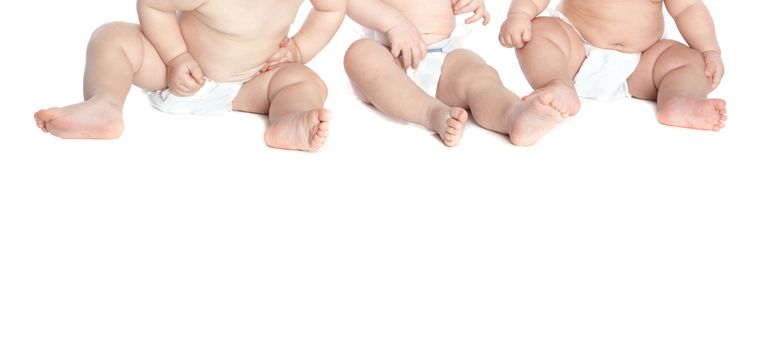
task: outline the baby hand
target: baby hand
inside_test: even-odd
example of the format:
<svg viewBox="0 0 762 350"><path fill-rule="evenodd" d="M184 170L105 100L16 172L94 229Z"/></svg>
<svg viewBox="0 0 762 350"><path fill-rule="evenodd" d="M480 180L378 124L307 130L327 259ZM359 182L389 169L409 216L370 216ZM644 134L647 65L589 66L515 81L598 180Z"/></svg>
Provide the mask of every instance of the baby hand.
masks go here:
<svg viewBox="0 0 762 350"><path fill-rule="evenodd" d="M510 13L501 28L499 40L502 45L508 48L523 48L524 44L530 42L532 35L532 18L528 15L524 13Z"/></svg>
<svg viewBox="0 0 762 350"><path fill-rule="evenodd" d="M279 49L267 59L265 66L259 71L262 73L269 71L290 63L302 63L301 54L298 46L294 40L290 38L286 38L281 41L279 45Z"/></svg>
<svg viewBox="0 0 762 350"><path fill-rule="evenodd" d="M470 24L476 22L481 19L483 19L483 25L487 25L490 20L490 15L487 11L483 0L453 0L453 10L455 15L459 15L472 12L475 14L464 21L466 24Z"/></svg>
<svg viewBox="0 0 762 350"><path fill-rule="evenodd" d="M412 68L417 69L420 62L425 58L427 51L426 45L418 29L412 23L405 19L398 23L385 33L391 45L391 52L393 56L399 59L403 69Z"/></svg>
<svg viewBox="0 0 762 350"><path fill-rule="evenodd" d="M724 73L724 65L720 53L716 51L711 50L703 53L703 55L705 62L705 72L706 76L712 80L711 84L710 91L713 91L720 83L723 77Z"/></svg>
<svg viewBox="0 0 762 350"><path fill-rule="evenodd" d="M204 84L204 75L198 63L189 53L185 52L175 58L167 64L167 83L171 93L177 96L193 96Z"/></svg>

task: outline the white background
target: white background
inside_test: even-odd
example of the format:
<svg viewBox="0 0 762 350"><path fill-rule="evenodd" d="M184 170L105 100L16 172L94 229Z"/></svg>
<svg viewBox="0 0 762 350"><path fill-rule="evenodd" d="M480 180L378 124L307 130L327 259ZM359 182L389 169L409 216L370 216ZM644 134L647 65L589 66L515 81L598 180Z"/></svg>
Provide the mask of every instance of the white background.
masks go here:
<svg viewBox="0 0 762 350"><path fill-rule="evenodd" d="M220 117L172 116L152 111L138 89L133 90L125 108L126 132L116 141L63 141L38 131L31 116L37 109L80 101L85 47L92 30L106 21L136 21L134 1L18 1L0 13L3 112L0 124L0 349L736 349L762 349L762 251L759 84L758 10L724 1L706 1L716 19L728 73L714 96L728 99L730 121L721 133L670 128L656 123L653 103L628 99L606 104L584 100L582 113L561 125L532 148L510 146L506 138L469 123L459 147L448 149L421 127L384 118L355 99L340 64L345 48L357 37L348 21L328 48L311 65L331 88L327 105L335 114L329 142L315 154L268 149L262 140L266 119L241 113ZM471 45L500 71L506 85L521 95L530 92L512 53L495 40L509 1L486 1L495 19L486 29L473 33Z"/></svg>

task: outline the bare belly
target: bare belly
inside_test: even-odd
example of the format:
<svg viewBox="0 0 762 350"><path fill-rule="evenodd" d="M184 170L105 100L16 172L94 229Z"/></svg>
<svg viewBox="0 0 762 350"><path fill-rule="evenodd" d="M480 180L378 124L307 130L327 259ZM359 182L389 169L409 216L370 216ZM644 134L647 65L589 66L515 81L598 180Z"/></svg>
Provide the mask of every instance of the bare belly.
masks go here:
<svg viewBox="0 0 762 350"><path fill-rule="evenodd" d="M643 52L661 39L664 32L664 19L661 13L661 9L649 9L643 13L632 14L622 13L618 14L614 11L603 11L599 14L569 6L562 3L558 7L559 11L568 17L584 38L593 46L625 52Z"/></svg>
<svg viewBox="0 0 762 350"><path fill-rule="evenodd" d="M427 45L430 45L448 38L454 29L455 23L455 17L452 10L452 4L450 0L440 0L436 2L423 2L404 0L386 0L385 2L398 10L418 29Z"/></svg>
<svg viewBox="0 0 762 350"><path fill-rule="evenodd" d="M451 35L447 34L443 34L425 33L427 34L422 34L422 37L426 45L431 45L446 39Z"/></svg>
<svg viewBox="0 0 762 350"><path fill-rule="evenodd" d="M207 78L221 82L240 82L247 81L257 74L264 65L266 60L277 50L280 40L286 37L287 33L280 36L268 35L253 37L244 37L227 34L215 30L190 15L180 16L180 27L190 54L196 59Z"/></svg>

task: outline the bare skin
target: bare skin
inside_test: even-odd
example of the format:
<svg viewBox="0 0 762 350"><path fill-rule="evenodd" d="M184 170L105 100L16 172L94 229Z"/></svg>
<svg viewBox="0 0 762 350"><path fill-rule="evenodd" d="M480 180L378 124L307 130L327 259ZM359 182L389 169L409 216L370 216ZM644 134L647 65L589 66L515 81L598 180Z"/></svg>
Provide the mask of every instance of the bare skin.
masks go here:
<svg viewBox="0 0 762 350"><path fill-rule="evenodd" d="M724 127L727 116L725 100L707 98L708 94L718 86L724 74L724 69L712 19L705 5L699 0L563 0L557 8L576 26L583 38L595 47L642 54L639 64L627 81L633 97L657 101L657 117L661 123L672 126L718 131ZM574 88L574 78L585 59L583 41L571 26L556 18L535 17L548 6L549 0L514 0L501 30L500 41L504 46L517 48L517 55L523 71L535 91L529 97L550 93L563 115L575 115L580 109L579 98ZM663 5L673 18L689 46L670 40L661 40L664 30Z"/></svg>
<svg viewBox="0 0 762 350"><path fill-rule="evenodd" d="M177 96L191 96L200 89L206 79L222 82L245 82L233 104L233 110L269 115L270 124L265 132L265 141L271 147L299 150L316 150L326 141L331 113L323 108L327 92L322 80L304 64L313 58L328 42L338 29L345 14L346 0L311 0L314 9L297 34L291 38L286 37L302 0L254 0L245 2L230 0L138 0L139 25L124 23L108 23L95 31L88 46L84 85L84 102L64 107L41 110L34 115L41 130L63 138L82 138L105 139L119 137L123 130L122 109L131 84L150 91L169 89Z"/></svg>
<svg viewBox="0 0 762 350"><path fill-rule="evenodd" d="M359 24L385 34L391 45L387 47L375 41L367 39L358 40L348 50L345 57L345 68L358 96L365 102L370 103L383 112L400 119L422 125L437 133L447 146L455 146L460 139L468 116L466 110L470 110L477 124L490 130L509 135L512 143L519 145L531 145L553 126L538 126L548 124L555 125L561 121L561 114L551 106L553 99L551 95L528 99L524 101L504 87L496 71L490 67L475 53L459 49L448 54L443 65L436 96L429 96L412 81L404 71L408 68L416 68L426 55L426 46L448 38L455 27L455 14L474 13L465 22L470 23L482 20L485 24L490 20L482 0L436 0L416 1L394 0L348 0L348 15Z"/></svg>

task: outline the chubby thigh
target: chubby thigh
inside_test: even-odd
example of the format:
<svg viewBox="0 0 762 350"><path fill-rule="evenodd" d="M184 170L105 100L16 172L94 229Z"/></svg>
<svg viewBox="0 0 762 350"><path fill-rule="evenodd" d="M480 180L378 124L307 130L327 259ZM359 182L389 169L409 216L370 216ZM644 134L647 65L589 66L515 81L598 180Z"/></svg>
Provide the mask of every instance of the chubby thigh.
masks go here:
<svg viewBox="0 0 762 350"><path fill-rule="evenodd" d="M395 96L398 91L389 87L389 85L377 86L382 82L386 82L390 84L397 85L408 82L412 85L412 82L403 69L400 61L391 54L389 48L374 40L370 39L361 39L354 42L348 49L345 55L344 62L345 71L356 90L360 99L366 102L370 102L366 94L374 94L375 90L393 90Z"/></svg>
<svg viewBox="0 0 762 350"><path fill-rule="evenodd" d="M496 79L499 81L499 75L497 71L486 63L483 58L476 53L466 49L458 49L451 52L446 56L442 69L436 96L446 104L463 108L470 108L467 99L468 89L479 83L490 83Z"/></svg>
<svg viewBox="0 0 762 350"><path fill-rule="evenodd" d="M352 83L361 88L357 96L367 103L367 99L362 90L368 89L385 79L391 79L390 82L399 84L411 82L434 98L437 94L437 87L441 76L442 68L448 55L438 51L431 51L419 62L417 68L404 69L400 59L392 55L389 48L376 40L366 39L360 39L351 45L345 56L345 68ZM428 46L434 50L435 45Z"/></svg>
<svg viewBox="0 0 762 350"><path fill-rule="evenodd" d="M166 66L160 57L156 49L144 35L138 24L122 22L111 22L101 26L94 31L88 45L87 54L88 68L85 74L85 91L91 84L87 83L91 81L110 81L109 75L115 74L109 65L120 60L113 54L126 56L133 74L133 84L147 91L155 91L167 89L166 72ZM86 90L85 95L91 95Z"/></svg>
<svg viewBox="0 0 762 350"><path fill-rule="evenodd" d="M539 88L544 86L549 82L556 79L568 80L570 83L576 75L585 59L585 49L582 40L577 32L568 24L559 18L549 17L537 17L532 22L532 39L522 48L516 51L520 65L528 81L533 88Z"/></svg>

